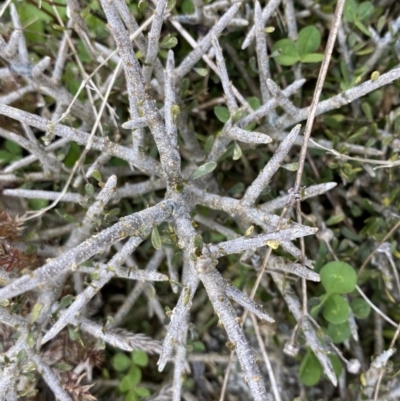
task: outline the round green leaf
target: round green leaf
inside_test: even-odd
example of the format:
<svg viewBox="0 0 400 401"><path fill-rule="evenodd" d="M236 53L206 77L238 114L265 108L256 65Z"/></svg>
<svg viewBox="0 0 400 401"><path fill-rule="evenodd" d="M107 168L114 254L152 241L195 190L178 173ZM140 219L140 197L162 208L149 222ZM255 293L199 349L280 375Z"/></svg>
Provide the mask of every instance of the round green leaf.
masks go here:
<svg viewBox="0 0 400 401"><path fill-rule="evenodd" d="M126 370L130 367L132 363L129 357L126 355L122 353L118 353L113 357L112 362L112 364L115 370L121 372Z"/></svg>
<svg viewBox="0 0 400 401"><path fill-rule="evenodd" d="M148 362L148 357L146 353L144 351L140 350L137 350L132 352L132 359L135 364L142 367L147 366Z"/></svg>
<svg viewBox="0 0 400 401"><path fill-rule="evenodd" d="M130 384L130 379L128 375L127 375L125 376L124 376L119 385L119 390L124 393L129 391L132 387L131 382Z"/></svg>
<svg viewBox="0 0 400 401"><path fill-rule="evenodd" d="M369 316L371 309L370 305L363 299L361 298L355 298L351 303L351 308L353 312L356 317L361 319L366 318Z"/></svg>
<svg viewBox="0 0 400 401"><path fill-rule="evenodd" d="M274 58L279 64L285 66L289 66L293 65L300 60L299 53L296 46L294 42L289 39L282 39L275 43L273 47L273 51L279 54Z"/></svg>
<svg viewBox="0 0 400 401"><path fill-rule="evenodd" d="M140 384L140 382L142 378L142 373L139 367L135 365L133 365L130 369L128 373L125 377L127 377L129 378L130 388L136 387L139 382Z"/></svg>
<svg viewBox="0 0 400 401"><path fill-rule="evenodd" d="M134 390L138 396L140 396L142 398L147 397L151 395L150 391L146 388L142 387L136 387Z"/></svg>
<svg viewBox="0 0 400 401"><path fill-rule="evenodd" d="M343 294L351 292L355 289L357 280L356 272L350 265L344 262L335 262L337 261L326 264L320 271L320 276L321 282L325 289L327 293L336 293Z"/></svg>
<svg viewBox="0 0 400 401"><path fill-rule="evenodd" d="M357 16L359 20L363 20L368 18L372 15L374 11L374 7L372 3L369 0L358 5L357 12Z"/></svg>
<svg viewBox="0 0 400 401"><path fill-rule="evenodd" d="M210 173L216 168L217 164L216 162L209 162L197 168L193 174L192 173L191 179L195 180L209 173Z"/></svg>
<svg viewBox="0 0 400 401"><path fill-rule="evenodd" d="M299 33L297 43L299 53L301 57L311 53L313 53L317 50L320 45L321 40L321 36L317 28L313 26L309 26L302 29Z"/></svg>
<svg viewBox="0 0 400 401"><path fill-rule="evenodd" d="M326 320L331 323L337 324L345 322L348 318L350 313L350 309L348 304L344 297L338 294L331 294L325 303L323 315Z"/></svg>
<svg viewBox="0 0 400 401"><path fill-rule="evenodd" d="M323 372L321 365L319 361L312 351L308 351L306 356L303 361L300 367L300 379L303 384L307 386L312 386L316 385L319 381Z"/></svg>
<svg viewBox="0 0 400 401"><path fill-rule="evenodd" d="M44 199L30 199L28 202L30 209L35 210L40 210L48 206L48 200Z"/></svg>
<svg viewBox="0 0 400 401"><path fill-rule="evenodd" d="M225 123L228 121L230 117L230 113L227 107L221 106L215 106L214 109L214 113L220 122Z"/></svg>
<svg viewBox="0 0 400 401"><path fill-rule="evenodd" d="M246 99L249 104L253 110L257 110L261 105L260 100L256 97L250 97Z"/></svg>
<svg viewBox="0 0 400 401"><path fill-rule="evenodd" d="M327 330L327 334L331 339L334 344L342 343L343 342L348 339L351 335L351 331L348 323L347 321L339 324L334 324L330 323Z"/></svg>

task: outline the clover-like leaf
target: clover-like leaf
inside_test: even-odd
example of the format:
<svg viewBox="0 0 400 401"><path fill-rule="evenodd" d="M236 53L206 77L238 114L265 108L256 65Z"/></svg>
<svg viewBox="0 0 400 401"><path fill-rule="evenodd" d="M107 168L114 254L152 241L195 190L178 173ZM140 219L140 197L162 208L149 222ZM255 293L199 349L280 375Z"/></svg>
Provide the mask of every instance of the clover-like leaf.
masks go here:
<svg viewBox="0 0 400 401"><path fill-rule="evenodd" d="M350 293L355 289L357 281L357 276L355 270L347 263L338 261L334 261L327 264L322 268L320 272L320 276L321 282L325 289L327 293L331 294L335 293L340 294Z"/></svg>
<svg viewBox="0 0 400 401"><path fill-rule="evenodd" d="M135 364L139 366L143 367L147 366L148 362L148 357L146 353L142 350L136 350L132 352L132 359Z"/></svg>
<svg viewBox="0 0 400 401"><path fill-rule="evenodd" d="M313 26L309 26L302 29L299 33L297 43L297 47L301 58L312 53L316 51L320 45L321 40L321 36L317 28Z"/></svg>
<svg viewBox="0 0 400 401"><path fill-rule="evenodd" d="M371 309L370 305L363 299L361 298L357 298L352 301L350 305L353 312L356 317L361 319L366 318L369 316Z"/></svg>
<svg viewBox="0 0 400 401"><path fill-rule="evenodd" d="M112 361L112 365L115 370L119 372L121 372L125 371L130 367L132 363L130 359L126 354L119 352L113 357Z"/></svg>
<svg viewBox="0 0 400 401"><path fill-rule="evenodd" d="M350 309L348 304L342 295L338 294L331 294L325 302L323 315L326 320L331 323L336 324L342 323L347 321L350 313Z"/></svg>
<svg viewBox="0 0 400 401"><path fill-rule="evenodd" d="M323 372L323 370L319 361L312 351L308 350L306 355L301 364L300 369L300 379L303 384L307 386L312 386L316 385L319 381Z"/></svg>
<svg viewBox="0 0 400 401"><path fill-rule="evenodd" d="M296 44L292 40L288 39L283 39L278 41L277 41L273 47L273 52L279 54L274 58L280 65L287 66L293 66L296 62L300 61L300 56Z"/></svg>
<svg viewBox="0 0 400 401"><path fill-rule="evenodd" d="M341 343L348 339L351 335L351 331L348 323L347 321L342 323L337 324L329 323L327 331L327 335L331 338L332 342L336 344Z"/></svg>

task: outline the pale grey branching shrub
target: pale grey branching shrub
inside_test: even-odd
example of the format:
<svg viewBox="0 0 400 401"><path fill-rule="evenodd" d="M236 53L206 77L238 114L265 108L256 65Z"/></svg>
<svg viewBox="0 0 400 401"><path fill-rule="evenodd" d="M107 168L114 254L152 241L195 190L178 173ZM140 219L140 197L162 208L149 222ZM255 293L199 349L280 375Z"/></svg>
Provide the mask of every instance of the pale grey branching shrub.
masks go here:
<svg viewBox="0 0 400 401"><path fill-rule="evenodd" d="M267 363L270 380L258 363L258 352L249 340L235 304L266 322L274 323L274 315L251 295L233 285L219 267L219 260L235 254L243 254L241 260L259 273L258 284L270 292L260 257L265 255L276 296L283 300L297 323L293 333L302 332L307 346L315 353L328 379L337 386L337 379L329 354L340 352L322 333L315 321L307 316L307 310L289 278L297 277L315 282L320 280L309 254L295 241L327 228L322 220L317 226L293 221L290 210L294 203L327 193L338 183L326 182L283 193L268 201L259 202L294 147L304 145L350 158L352 154L371 158L384 154L380 150L344 142L345 155L338 154L332 141L317 139L303 145L302 124L308 118L312 106L301 107L302 89L306 83L300 62L293 67L293 74L274 78L270 40L265 29L279 8L283 8L289 38L295 40L298 34L295 1L271 0L262 8L259 2L218 1L207 3L193 0L194 14L178 16L171 1L157 0L143 29L124 0L101 0L98 12L107 22L107 39L96 43L85 21L80 2L67 0L69 12L62 19L54 5L50 8L64 29L57 55L32 60L15 3L7 1L1 11L11 22L10 34L0 38L1 80L15 80L15 89L0 97L0 115L12 122L0 128L0 138L25 150L20 157L5 164L0 176L3 198L22 200L3 215L0 227L3 254L10 258L0 271L0 323L4 326L0 381L0 399L13 400L34 395L40 375L59 401L94 399L88 386L80 385L81 376L72 387L59 363L59 340L67 327L71 338L80 340L94 354L107 344L125 351L139 350L159 354L158 368L161 373L170 361L173 365L172 377L153 399L181 400L184 375L191 357L187 348L191 327L191 309L200 285L204 287L221 329L226 331L228 349L235 352L252 399L262 401L283 393L282 380L274 378L274 363ZM194 80L205 74L212 74L229 115L218 135L204 146L192 123L201 105L188 106L180 85L188 77ZM242 155L248 150L274 151L251 183L246 182L240 199L221 190L216 172L223 162L227 149L251 171L248 159ZM400 78L398 66L321 101L316 106L316 116L352 103L380 88ZM104 323L93 318L93 302L113 279L136 281L118 310ZM164 329L155 339L117 327L136 318L132 307L143 294ZM246 32L241 45L256 57L259 84L236 56L238 50L220 38L226 32ZM382 36L370 28L376 47L366 63L367 72L373 71L386 48L394 41L400 24L397 18ZM380 372L395 351L391 348L373 361L365 376L365 395L372 397ZM180 295L168 316L149 282L170 281L169 293ZM231 82L232 61L253 93L260 95L261 107L253 109L243 92ZM76 80L85 84L86 95L71 93L62 76L70 58L76 57ZM176 29L194 49L184 54L171 50L174 35L164 44L164 27ZM149 203L141 203L141 210L111 213L109 209L124 200L142 199L150 193ZM88 75L75 50L76 33L96 67ZM338 36L339 48L350 72L354 71L344 37L350 27L341 23ZM317 3L302 1L304 15L314 13L324 21L333 22L333 17L321 11ZM55 212L62 203L80 218L62 225ZM43 211L23 214L30 198L52 201ZM120 91L128 106L129 118L112 103L111 91ZM14 255L27 255L34 250L35 268L24 262L22 268L14 263ZM62 150L69 146L80 146L79 157L70 166ZM83 367L84 360L71 367L78 377L84 368L89 378L94 365ZM37 102L31 107L20 106L28 94L34 94ZM145 264L142 255L149 252L148 237L156 250ZM225 226L218 216L229 216L237 225ZM197 40L184 26L201 27ZM296 345L288 342L283 352L296 355ZM218 240L206 243L207 232L218 233ZM22 223L32 234L21 242ZM111 164L112 157L125 161L124 167ZM210 218L200 212L206 208L213 211ZM169 242L159 232L167 227ZM6 346L6 333L10 328L13 334ZM98 180L100 190L89 183ZM282 253L270 254L279 247Z"/></svg>

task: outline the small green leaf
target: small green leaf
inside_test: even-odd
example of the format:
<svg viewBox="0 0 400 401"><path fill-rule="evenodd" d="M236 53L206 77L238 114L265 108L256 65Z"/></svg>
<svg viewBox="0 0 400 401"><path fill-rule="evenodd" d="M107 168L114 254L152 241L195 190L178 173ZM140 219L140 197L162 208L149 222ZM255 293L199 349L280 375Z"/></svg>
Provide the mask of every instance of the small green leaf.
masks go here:
<svg viewBox="0 0 400 401"><path fill-rule="evenodd" d="M112 365L115 370L119 372L121 372L125 371L130 367L132 363L130 359L126 354L119 352L113 357L112 361Z"/></svg>
<svg viewBox="0 0 400 401"><path fill-rule="evenodd" d="M355 20L355 22L354 22L357 28L367 36L370 37L371 35L369 31L365 25L360 21L359 20Z"/></svg>
<svg viewBox="0 0 400 401"><path fill-rule="evenodd" d="M145 0L140 0L138 4L138 8L140 10L138 11L145 12L148 6L147 1Z"/></svg>
<svg viewBox="0 0 400 401"><path fill-rule="evenodd" d="M382 30L387 21L387 17L385 15L381 16L378 20L377 27L377 31L380 33Z"/></svg>
<svg viewBox="0 0 400 401"><path fill-rule="evenodd" d="M203 77L207 76L208 74L208 70L205 68L194 68L194 71L199 75Z"/></svg>
<svg viewBox="0 0 400 401"><path fill-rule="evenodd" d="M175 47L178 43L178 39L175 37L169 34L162 40L162 41L160 44L160 48L163 49L171 49Z"/></svg>
<svg viewBox="0 0 400 401"><path fill-rule="evenodd" d="M300 60L300 56L296 44L292 40L288 39L282 39L275 43L273 47L273 53L278 52L278 54L275 58L276 62L284 66L291 66Z"/></svg>
<svg viewBox="0 0 400 401"><path fill-rule="evenodd" d="M8 140L6 140L5 143L5 147L11 154L16 155L21 155L22 153L22 149L19 145L12 141Z"/></svg>
<svg viewBox="0 0 400 401"><path fill-rule="evenodd" d="M26 338L26 344L31 348L35 347L36 341L32 333L29 333Z"/></svg>
<svg viewBox="0 0 400 401"><path fill-rule="evenodd" d="M32 324L36 321L39 316L41 311L43 308L44 304L42 303L37 303L33 306L30 318L30 323Z"/></svg>
<svg viewBox="0 0 400 401"><path fill-rule="evenodd" d="M167 0L167 8L166 6L167 12L173 11L172 10L175 8L176 4L176 0Z"/></svg>
<svg viewBox="0 0 400 401"><path fill-rule="evenodd" d="M355 0L348 0L345 2L344 9L344 20L347 22L354 22L355 19L357 14L357 4Z"/></svg>
<svg viewBox="0 0 400 401"><path fill-rule="evenodd" d="M214 113L220 122L225 123L228 121L230 117L230 113L227 107L221 106L215 106L214 109Z"/></svg>
<svg viewBox="0 0 400 401"><path fill-rule="evenodd" d="M157 226L154 226L152 230L151 237L151 241L153 246L156 250L160 250L162 247L162 243Z"/></svg>
<svg viewBox="0 0 400 401"><path fill-rule="evenodd" d="M332 354L328 356L331 362L337 378L339 377L343 369L343 367L342 363L340 359L337 355Z"/></svg>
<svg viewBox="0 0 400 401"><path fill-rule="evenodd" d="M94 195L94 186L91 184L86 184L85 187L85 191L87 196L89 197L93 197Z"/></svg>
<svg viewBox="0 0 400 401"><path fill-rule="evenodd" d="M28 202L29 207L33 210L40 210L48 206L49 201L45 199L30 199Z"/></svg>
<svg viewBox="0 0 400 401"><path fill-rule="evenodd" d="M301 57L301 61L304 63L318 63L322 61L324 57L324 55L319 53L311 53Z"/></svg>
<svg viewBox="0 0 400 401"><path fill-rule="evenodd" d="M148 299L151 300L155 298L156 292L155 287L151 284L148 283L147 286L146 290L146 294Z"/></svg>
<svg viewBox="0 0 400 401"><path fill-rule="evenodd" d="M77 160L79 159L81 152L80 146L75 142L70 142L68 152L63 161L64 163L67 168L72 168Z"/></svg>
<svg viewBox="0 0 400 401"><path fill-rule="evenodd" d="M123 377L119 385L119 389L122 393L126 393L127 392L133 388L132 384L131 384L129 375L127 375Z"/></svg>
<svg viewBox="0 0 400 401"><path fill-rule="evenodd" d="M319 361L312 351L308 350L306 355L301 364L300 369L300 379L303 384L307 386L315 386L319 381L323 372L321 365Z"/></svg>
<svg viewBox="0 0 400 401"><path fill-rule="evenodd" d="M363 20L368 18L372 15L374 11L374 7L372 3L368 1L367 1L360 4L359 5L357 9L357 16L359 20Z"/></svg>
<svg viewBox="0 0 400 401"><path fill-rule="evenodd" d="M215 138L212 134L211 136L207 137L207 139L204 146L204 150L207 155L211 150L215 140Z"/></svg>
<svg viewBox="0 0 400 401"><path fill-rule="evenodd" d="M233 154L233 160L239 160L241 158L242 154L242 150L240 146L235 142L235 144Z"/></svg>
<svg viewBox="0 0 400 401"><path fill-rule="evenodd" d="M369 103L365 102L362 102L361 106L362 110L369 121L372 121L373 119L373 114L372 109Z"/></svg>
<svg viewBox="0 0 400 401"><path fill-rule="evenodd" d="M139 397L137 395L134 388L127 393L126 392L124 401L139 401Z"/></svg>
<svg viewBox="0 0 400 401"><path fill-rule="evenodd" d="M380 75L379 71L373 71L371 74L371 80L372 82L376 81L379 77Z"/></svg>
<svg viewBox="0 0 400 401"><path fill-rule="evenodd" d="M239 194L244 191L245 187L243 183L241 182L239 182L233 185L233 186L229 188L227 192L232 195Z"/></svg>
<svg viewBox="0 0 400 401"><path fill-rule="evenodd" d="M139 366L144 367L148 365L148 357L146 353L144 351L140 350L136 350L132 352L132 359L135 364Z"/></svg>
<svg viewBox="0 0 400 401"><path fill-rule="evenodd" d="M102 176L100 172L101 171L95 170L94 170L91 175L93 178L99 182L103 181L102 180Z"/></svg>
<svg viewBox="0 0 400 401"><path fill-rule="evenodd" d="M192 14L195 12L195 8L192 0L183 0L181 4L181 9L183 14Z"/></svg>
<svg viewBox="0 0 400 401"><path fill-rule="evenodd" d="M363 299L361 298L357 298L352 301L350 305L353 312L356 317L362 319L366 318L369 316L371 309L370 305Z"/></svg>
<svg viewBox="0 0 400 401"><path fill-rule="evenodd" d="M289 171L297 171L298 169L299 163L297 162L294 162L290 163L282 165L282 169L283 168Z"/></svg>
<svg viewBox="0 0 400 401"><path fill-rule="evenodd" d="M14 158L14 155L6 151L4 151L0 150L0 165L8 163Z"/></svg>
<svg viewBox="0 0 400 401"><path fill-rule="evenodd" d="M134 391L135 391L138 396L142 398L147 397L148 397L152 394L150 392L147 388L141 387L135 387Z"/></svg>
<svg viewBox="0 0 400 401"><path fill-rule="evenodd" d="M243 116L243 111L242 109L238 109L232 116L232 123L235 123L240 120Z"/></svg>
<svg viewBox="0 0 400 401"><path fill-rule="evenodd" d="M355 270L348 264L344 262L335 262L337 261L326 264L321 270L320 275L321 282L328 294L336 293L343 294L352 292L356 288L357 276Z"/></svg>
<svg viewBox="0 0 400 401"><path fill-rule="evenodd" d="M73 366L65 362L60 362L53 365L58 371L63 372L71 371L73 368Z"/></svg>
<svg viewBox="0 0 400 401"><path fill-rule="evenodd" d="M249 104L253 110L256 110L261 107L261 103L259 99L256 97L250 97L246 99Z"/></svg>
<svg viewBox="0 0 400 401"><path fill-rule="evenodd" d="M245 235L245 237L249 237L253 234L255 226L254 228L254 225L252 225L246 230Z"/></svg>
<svg viewBox="0 0 400 401"><path fill-rule="evenodd" d="M194 180L199 178L214 171L217 166L217 163L215 162L209 162L197 168L193 174L192 173L191 179Z"/></svg>
<svg viewBox="0 0 400 401"><path fill-rule="evenodd" d="M320 45L321 40L321 36L318 30L315 26L309 26L300 30L298 37L297 42L298 51L301 57L308 55L316 51Z"/></svg>
<svg viewBox="0 0 400 401"><path fill-rule="evenodd" d="M194 247L200 249L200 251L203 247L203 240L201 235L199 234L197 234L194 238Z"/></svg>
<svg viewBox="0 0 400 401"><path fill-rule="evenodd" d="M337 224L344 220L345 216L344 214L337 214L332 216L326 221L326 225L328 226L332 226Z"/></svg>
<svg viewBox="0 0 400 401"><path fill-rule="evenodd" d="M80 16L83 18L85 18L90 15L91 11L91 8L90 7L86 7L80 12Z"/></svg>
<svg viewBox="0 0 400 401"><path fill-rule="evenodd" d="M199 341L193 341L192 345L193 347L193 351L196 352L205 352L206 350L206 348L203 342Z"/></svg>
<svg viewBox="0 0 400 401"><path fill-rule="evenodd" d="M347 321L350 313L350 309L348 304L342 295L338 294L331 294L325 303L324 308L323 315L326 320L331 323L336 324L342 323Z"/></svg>
<svg viewBox="0 0 400 401"><path fill-rule="evenodd" d="M25 358L26 356L26 351L24 350L20 350L17 354L17 359L20 364Z"/></svg>
<svg viewBox="0 0 400 401"><path fill-rule="evenodd" d="M170 110L171 116L175 124L177 117L178 117L180 113L180 109L179 105L175 104L170 108Z"/></svg>
<svg viewBox="0 0 400 401"><path fill-rule="evenodd" d="M142 373L139 367L135 365L133 365L130 370L129 369L128 375L130 379L131 386L135 386L139 383L140 383L142 377Z"/></svg>
<svg viewBox="0 0 400 401"><path fill-rule="evenodd" d="M339 324L333 324L331 323L328 325L327 334L331 339L334 344L338 344L343 342L348 339L351 335L351 331L348 323L347 321Z"/></svg>

